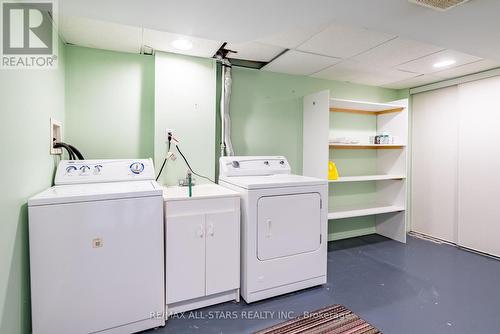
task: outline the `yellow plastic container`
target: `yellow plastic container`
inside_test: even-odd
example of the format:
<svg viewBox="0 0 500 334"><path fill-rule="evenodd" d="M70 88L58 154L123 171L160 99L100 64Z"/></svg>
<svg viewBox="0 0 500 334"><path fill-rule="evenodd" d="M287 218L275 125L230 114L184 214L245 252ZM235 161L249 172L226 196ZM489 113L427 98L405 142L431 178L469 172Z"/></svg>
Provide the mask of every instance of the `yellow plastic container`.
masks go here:
<svg viewBox="0 0 500 334"><path fill-rule="evenodd" d="M334 162L333 161L329 161L328 168L328 179L331 180L337 180L339 177L338 171Z"/></svg>

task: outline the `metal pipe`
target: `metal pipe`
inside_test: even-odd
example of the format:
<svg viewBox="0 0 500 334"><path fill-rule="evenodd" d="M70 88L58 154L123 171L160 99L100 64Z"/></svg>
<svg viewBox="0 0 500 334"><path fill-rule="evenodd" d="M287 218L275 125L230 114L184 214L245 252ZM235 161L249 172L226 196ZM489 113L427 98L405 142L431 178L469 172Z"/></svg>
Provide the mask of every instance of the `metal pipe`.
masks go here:
<svg viewBox="0 0 500 334"><path fill-rule="evenodd" d="M232 83L232 70L230 62L226 58L222 62L222 88L220 105L221 123L221 156L230 156L234 155L234 151L231 140L231 130L230 109L229 109L231 93Z"/></svg>

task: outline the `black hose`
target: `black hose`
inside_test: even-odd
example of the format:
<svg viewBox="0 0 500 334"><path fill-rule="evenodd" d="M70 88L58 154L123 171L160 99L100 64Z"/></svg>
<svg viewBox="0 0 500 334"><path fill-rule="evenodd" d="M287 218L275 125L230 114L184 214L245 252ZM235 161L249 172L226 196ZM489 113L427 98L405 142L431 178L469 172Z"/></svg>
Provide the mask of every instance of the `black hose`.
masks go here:
<svg viewBox="0 0 500 334"><path fill-rule="evenodd" d="M76 157L80 160L85 160L84 156L81 153L77 148L72 145L68 144L67 144L73 152Z"/></svg>
<svg viewBox="0 0 500 334"><path fill-rule="evenodd" d="M56 148L64 148L68 152L69 160L76 160L75 157L74 153L69 145L61 142L57 143L54 143L53 147Z"/></svg>

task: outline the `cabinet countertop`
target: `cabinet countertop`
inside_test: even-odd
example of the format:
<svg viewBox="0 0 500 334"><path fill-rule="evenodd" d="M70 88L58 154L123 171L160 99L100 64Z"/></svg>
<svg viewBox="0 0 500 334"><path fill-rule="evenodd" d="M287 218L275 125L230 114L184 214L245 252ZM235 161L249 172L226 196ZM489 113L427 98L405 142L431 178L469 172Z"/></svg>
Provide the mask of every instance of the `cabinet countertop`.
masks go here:
<svg viewBox="0 0 500 334"><path fill-rule="evenodd" d="M164 201L192 200L203 199L217 198L232 197L239 197L239 194L236 192L216 184L200 184L192 187L192 197L188 197L188 187L172 186L163 186L163 195Z"/></svg>

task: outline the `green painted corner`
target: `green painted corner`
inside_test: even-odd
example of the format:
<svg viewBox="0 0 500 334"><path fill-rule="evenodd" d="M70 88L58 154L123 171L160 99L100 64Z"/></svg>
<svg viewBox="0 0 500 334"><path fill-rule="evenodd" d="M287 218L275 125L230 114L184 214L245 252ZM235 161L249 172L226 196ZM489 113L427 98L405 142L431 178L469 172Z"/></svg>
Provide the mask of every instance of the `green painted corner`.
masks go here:
<svg viewBox="0 0 500 334"><path fill-rule="evenodd" d="M154 152L154 92L155 70L154 57L150 56L109 51L72 46L67 46L66 51L66 121L64 125L65 140L80 149L86 158L92 159L111 158L153 158Z"/></svg>
<svg viewBox="0 0 500 334"><path fill-rule="evenodd" d="M28 227L27 199L51 185L57 159L49 154L50 122L51 117L64 122L64 90L65 46L59 41L58 55L59 63L57 69L45 70L0 70L0 95L2 122L0 122L0 139L3 143L0 147L1 164L5 166L15 162L15 168L5 168L0 177L2 188L0 195L0 210L1 214L0 229L0 334L26 334L31 332Z"/></svg>

